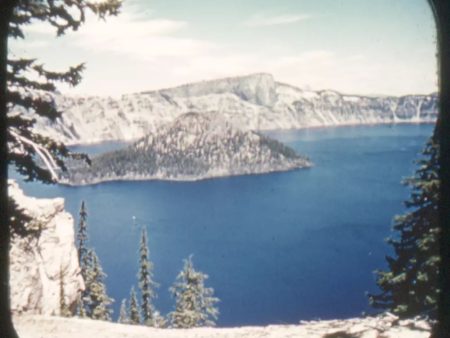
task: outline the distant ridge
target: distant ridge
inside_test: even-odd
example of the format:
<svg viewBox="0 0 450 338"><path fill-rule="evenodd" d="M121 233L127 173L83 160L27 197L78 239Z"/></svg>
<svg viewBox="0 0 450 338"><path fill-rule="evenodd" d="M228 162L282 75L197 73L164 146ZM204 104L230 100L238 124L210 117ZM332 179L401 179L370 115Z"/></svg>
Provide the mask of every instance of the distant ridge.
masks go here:
<svg viewBox="0 0 450 338"><path fill-rule="evenodd" d="M154 91L143 92L143 94L165 94L170 96L181 97L201 96L205 95L214 94L233 93L245 100L257 104L269 106L275 102L275 82L273 76L267 73L258 73L249 75L234 77L230 77L212 80L207 80Z"/></svg>
<svg viewBox="0 0 450 338"><path fill-rule="evenodd" d="M296 129L302 128L347 125L393 123L433 123L437 116L437 93L426 95L384 96L368 96L345 94L332 90L315 91L302 89L275 81L272 75L265 73L258 73L249 75L197 82L170 88L125 95L118 99L99 97L68 97L55 94L55 100L60 109L64 112L63 117L52 123L39 118L36 127L43 133L70 144L99 142L113 140L134 140L157 131L159 127L190 111L205 113L215 111L225 119L246 130Z"/></svg>
<svg viewBox="0 0 450 338"><path fill-rule="evenodd" d="M160 92L168 91L176 89L183 87L190 86L198 84L206 85L210 85L215 82L220 81L227 81L244 80L255 77L263 77L267 76L273 79L273 75L269 73L259 72L261 73L252 73L244 75L233 76L229 76L217 79L202 80L193 82L184 83L173 87L169 87L152 90L145 90L137 93L140 94L150 94ZM128 93L123 95L129 95Z"/></svg>

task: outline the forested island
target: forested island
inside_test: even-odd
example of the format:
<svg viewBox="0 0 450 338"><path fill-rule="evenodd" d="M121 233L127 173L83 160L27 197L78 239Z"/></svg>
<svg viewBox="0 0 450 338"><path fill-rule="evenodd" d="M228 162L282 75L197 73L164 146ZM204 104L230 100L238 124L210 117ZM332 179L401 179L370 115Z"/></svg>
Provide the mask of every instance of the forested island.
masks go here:
<svg viewBox="0 0 450 338"><path fill-rule="evenodd" d="M299 155L291 148L284 145L278 141L254 131L244 131L223 118L222 114L214 113L201 113L190 112L179 117L173 122L166 124L155 133L150 134L134 143L126 148L102 154L92 158L92 162L90 166L83 162L75 162L59 182L74 185L94 184L105 181L118 180L141 180L146 179L177 180L190 181L215 177L264 173L289 170L312 166L307 157Z"/></svg>

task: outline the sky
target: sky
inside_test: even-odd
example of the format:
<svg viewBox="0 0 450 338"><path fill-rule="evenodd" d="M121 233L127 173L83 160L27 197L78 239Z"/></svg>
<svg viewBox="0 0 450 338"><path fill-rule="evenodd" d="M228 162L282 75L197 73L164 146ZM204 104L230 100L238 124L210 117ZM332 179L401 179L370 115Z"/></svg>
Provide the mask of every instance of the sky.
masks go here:
<svg viewBox="0 0 450 338"><path fill-rule="evenodd" d="M60 86L62 93L78 95L117 95L169 87L197 81L263 72L272 74L277 81L312 90L330 89L350 94L371 95L391 95L428 94L437 90L436 30L431 10L426 0L149 0L124 0L120 15L103 21L89 14L86 24L77 31L58 37L50 25L37 22L26 27L26 39L9 41L9 52L13 55L37 58L50 69L59 70L84 62L86 66L82 83L76 87Z"/></svg>

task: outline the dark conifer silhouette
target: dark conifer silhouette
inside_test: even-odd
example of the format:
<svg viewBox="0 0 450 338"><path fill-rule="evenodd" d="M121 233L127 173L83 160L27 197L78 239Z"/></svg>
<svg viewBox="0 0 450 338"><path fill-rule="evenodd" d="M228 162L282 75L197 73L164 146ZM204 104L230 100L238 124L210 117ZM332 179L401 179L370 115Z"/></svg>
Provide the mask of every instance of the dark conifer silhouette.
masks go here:
<svg viewBox="0 0 450 338"><path fill-rule="evenodd" d="M402 215L395 217L393 229L396 233L388 239L388 243L393 247L395 255L386 257L388 264L388 271L377 271L377 282L382 291L380 294L370 295L371 304L377 308L387 309L402 317L410 317L418 315L428 315L432 317L436 316L437 304L440 291L438 285L438 274L440 258L439 253L439 235L440 231L438 219L439 187L439 147L434 137L429 140L422 154L423 158L417 161L418 168L414 176L404 181L412 190L409 200L404 203L409 211Z"/></svg>
<svg viewBox="0 0 450 338"><path fill-rule="evenodd" d="M138 277L141 296L142 301L141 304L141 309L142 319L144 324L150 326L155 326L154 317L154 313L155 311L153 303L153 299L156 298L156 294L155 289L158 285L153 280L153 265L150 260L149 253L147 236L147 232L144 226L142 230L140 244L139 252L140 256L139 263L139 270Z"/></svg>

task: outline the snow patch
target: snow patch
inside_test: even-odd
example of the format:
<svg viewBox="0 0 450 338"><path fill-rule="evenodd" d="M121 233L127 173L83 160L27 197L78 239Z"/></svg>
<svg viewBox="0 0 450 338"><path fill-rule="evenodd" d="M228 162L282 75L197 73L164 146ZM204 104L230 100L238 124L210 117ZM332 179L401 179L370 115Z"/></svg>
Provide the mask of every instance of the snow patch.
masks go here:
<svg viewBox="0 0 450 338"><path fill-rule="evenodd" d="M278 325L223 328L162 329L151 328L143 326L129 325L75 318L65 318L38 316L14 316L14 323L20 337L25 338L43 337L50 338L75 338L84 337L107 338L139 338L143 337L170 338L236 338L240 337L251 338L284 338L288 337L303 338L325 338L330 335L343 337L348 336L356 338L375 338L379 337L390 338L429 338L431 330L430 324L423 320L418 319L404 320L394 326L394 321L398 319L394 316L385 315L376 317L356 318L344 320L310 321L302 322L298 325Z"/></svg>

